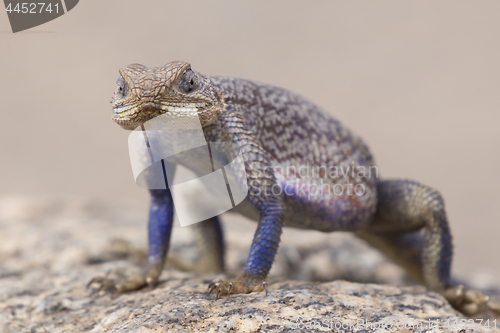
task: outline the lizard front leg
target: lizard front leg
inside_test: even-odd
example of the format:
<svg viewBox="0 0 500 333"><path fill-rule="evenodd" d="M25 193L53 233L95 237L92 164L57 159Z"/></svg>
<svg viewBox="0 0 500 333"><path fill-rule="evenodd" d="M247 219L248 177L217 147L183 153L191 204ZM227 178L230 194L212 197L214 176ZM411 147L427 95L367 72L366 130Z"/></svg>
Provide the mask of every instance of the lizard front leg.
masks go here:
<svg viewBox="0 0 500 333"><path fill-rule="evenodd" d="M211 283L209 286L210 293L216 291L216 298L220 295L224 295L244 293L248 293L256 291L267 291L267 285L265 281L274 260L278 247L282 230L283 216L283 206L282 201L278 198L273 198L264 206L260 212L261 216L259 222L258 227L254 236L245 268L243 273L233 280L225 280Z"/></svg>
<svg viewBox="0 0 500 333"><path fill-rule="evenodd" d="M276 190L277 183L265 150L255 138L251 132L247 130L241 118L241 112L237 112L238 107L233 106L222 118L221 123L230 134L233 142L242 154L245 165L246 178L249 190L247 198L259 212L260 216L258 226L254 236L244 271L236 279L214 282L209 285L209 292L216 292L216 296L251 292L265 290L267 295L267 286L265 280L273 263L281 237L285 206L282 192Z"/></svg>
<svg viewBox="0 0 500 333"><path fill-rule="evenodd" d="M158 283L158 279L164 266L166 254L168 250L173 221L173 213L174 209L172 197L170 190L150 190L151 198L151 203L149 216L148 229L149 246L148 255L148 264L140 274L132 274L117 272L114 276L98 277L91 280L88 285L96 283L99 284L99 288L118 294L125 292L139 289L147 285L154 286Z"/></svg>

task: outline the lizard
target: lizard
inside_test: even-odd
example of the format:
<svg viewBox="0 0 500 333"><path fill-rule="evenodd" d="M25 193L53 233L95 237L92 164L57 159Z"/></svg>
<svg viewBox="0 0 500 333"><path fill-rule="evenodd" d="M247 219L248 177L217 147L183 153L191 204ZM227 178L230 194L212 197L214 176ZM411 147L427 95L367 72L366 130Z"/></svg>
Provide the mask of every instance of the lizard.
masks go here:
<svg viewBox="0 0 500 333"><path fill-rule="evenodd" d="M112 102L113 112L112 119L125 130L132 130L157 116L190 117L199 120L207 141L229 141L242 153L249 190L245 200L233 209L258 222L244 271L234 279L213 282L208 286L210 293L216 291L216 298L225 295L267 291L266 279L278 248L283 227L319 230L323 232L350 231L381 251L399 265L403 266L416 281L444 296L452 306L467 315L474 315L488 309L500 315L500 304L490 302L487 295L453 282L450 276L453 251L452 237L442 195L437 190L413 180L401 179L384 179L361 172L349 172L340 177L328 173L331 168L348 167L358 170L377 167L372 154L363 140L320 107L301 96L282 88L248 80L229 77L204 75L192 69L189 63L182 61L173 61L161 67L148 67L135 63L119 70L120 74ZM151 197L148 227L149 236L148 265L141 274L129 276L122 282L103 277L90 281L100 283L102 288L111 288L117 293L138 289L146 285L155 286L164 266L172 230L174 207L171 190L167 189L149 190ZM203 255L201 260L209 270L220 271L224 269L223 231L217 216L192 226ZM315 174L301 175L293 166L324 166ZM331 190L317 194L313 191L326 184ZM271 191L277 186L285 191ZM344 191L351 185L351 191Z"/></svg>

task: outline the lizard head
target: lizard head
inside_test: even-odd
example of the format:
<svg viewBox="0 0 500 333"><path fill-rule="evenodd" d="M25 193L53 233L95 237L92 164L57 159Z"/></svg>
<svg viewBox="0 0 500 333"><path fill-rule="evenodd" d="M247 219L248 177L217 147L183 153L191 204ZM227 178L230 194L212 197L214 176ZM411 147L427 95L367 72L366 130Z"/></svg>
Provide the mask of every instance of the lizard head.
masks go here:
<svg viewBox="0 0 500 333"><path fill-rule="evenodd" d="M191 69L190 64L182 61L173 61L162 67L149 68L139 64L133 64L119 70L120 76L117 81L118 86L111 102L113 107L113 120L125 129L132 130L149 120L160 115L176 117L199 117L202 127L209 125L215 121L224 109L224 103L222 93L213 85L209 79Z"/></svg>

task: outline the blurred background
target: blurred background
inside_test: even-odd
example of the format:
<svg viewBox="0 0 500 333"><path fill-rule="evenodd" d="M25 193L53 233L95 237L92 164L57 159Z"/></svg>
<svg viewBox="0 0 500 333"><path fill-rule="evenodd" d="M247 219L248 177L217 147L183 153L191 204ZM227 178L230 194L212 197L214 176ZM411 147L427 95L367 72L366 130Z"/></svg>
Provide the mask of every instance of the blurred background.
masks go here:
<svg viewBox="0 0 500 333"><path fill-rule="evenodd" d="M498 234L500 230L500 178L498 172L500 161L500 98L500 2L495 0L475 2L454 0L406 2L398 1L258 1L244 2L224 1L82 1L70 12L46 24L12 35L6 12L0 11L0 196L18 196L78 198L128 202L144 207L144 221L137 222L145 229L148 200L147 192L134 184L128 155L127 140L128 133L112 122L110 100L114 91L119 68L135 62L157 67L173 60L185 60L202 73L241 77L277 85L299 93L323 107L366 140L376 157L382 177L415 179L440 190L445 199L456 250L454 270L475 270L500 274Z"/></svg>

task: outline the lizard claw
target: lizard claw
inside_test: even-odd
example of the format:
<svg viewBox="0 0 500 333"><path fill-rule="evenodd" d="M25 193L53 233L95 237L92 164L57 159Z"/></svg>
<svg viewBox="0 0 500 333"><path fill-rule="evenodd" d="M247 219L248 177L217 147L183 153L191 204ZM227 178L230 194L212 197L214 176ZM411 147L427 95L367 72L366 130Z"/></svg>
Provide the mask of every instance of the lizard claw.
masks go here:
<svg viewBox="0 0 500 333"><path fill-rule="evenodd" d="M215 283L216 282L213 282L208 285L209 293L210 295L215 289L216 291L216 296L215 300L217 300L218 299L222 289L221 290L221 286L219 282ZM229 296L231 292L232 286L233 286L232 282L229 282L227 289L227 295ZM224 293L223 293L224 295L226 294Z"/></svg>
<svg viewBox="0 0 500 333"><path fill-rule="evenodd" d="M214 290L218 288L217 284L212 282L209 286L209 294L211 294Z"/></svg>
<svg viewBox="0 0 500 333"><path fill-rule="evenodd" d="M217 300L219 296L219 294L221 290L222 289L217 289L215 300Z"/></svg>

